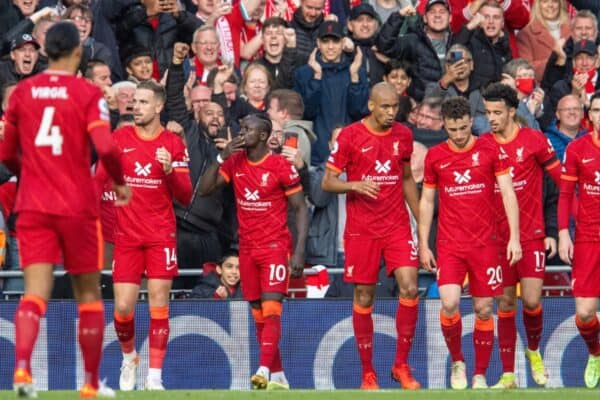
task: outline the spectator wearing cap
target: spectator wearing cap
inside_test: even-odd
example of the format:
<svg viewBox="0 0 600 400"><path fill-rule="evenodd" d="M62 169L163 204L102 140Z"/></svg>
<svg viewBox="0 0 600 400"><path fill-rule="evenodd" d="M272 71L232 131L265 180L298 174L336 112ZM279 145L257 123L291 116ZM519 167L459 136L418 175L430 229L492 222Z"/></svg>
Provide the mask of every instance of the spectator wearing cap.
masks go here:
<svg viewBox="0 0 600 400"><path fill-rule="evenodd" d="M17 82L30 76L40 71L39 67L37 63L38 59L40 46L30 34L23 34L18 38L13 40L10 47L10 59L4 61L0 61L0 88L8 82Z"/></svg>
<svg viewBox="0 0 600 400"><path fill-rule="evenodd" d="M314 128L317 138L311 149L311 165L319 165L327 159L329 152L328 140L335 124L346 124L359 119L368 113L367 105L368 93L368 79L363 63L363 55L360 47L356 47L356 53L353 59L343 51L343 32L342 27L337 21L325 21L320 26L318 31L317 48L311 54L307 64L297 68L294 90L301 94L305 108L304 115L305 119L314 121Z"/></svg>
<svg viewBox="0 0 600 400"><path fill-rule="evenodd" d="M475 88L483 89L488 83L500 80L504 64L512 59L512 52L510 46L508 33L504 28L504 11L501 5L494 2L485 3L479 8L479 12L462 28L455 38L455 43L459 43L467 47L470 51L473 57L474 63L474 69L472 75L472 83Z"/></svg>
<svg viewBox="0 0 600 400"><path fill-rule="evenodd" d="M571 34L567 8L565 0L555 0L551 1L537 1L533 4L530 23L517 34L517 44L519 52L519 56L525 59L533 66L535 73L535 77L538 82L542 80L545 67L549 57L553 51L554 47L567 40Z"/></svg>
<svg viewBox="0 0 600 400"><path fill-rule="evenodd" d="M579 97L580 101L587 107L589 106L589 101L594 92L600 89L600 81L598 77L597 60L598 62L598 51L595 42L588 40L582 40L574 44L572 66L573 72L570 77L560 80L554 84L550 92L551 114L556 111L559 100L568 94L573 94Z"/></svg>
<svg viewBox="0 0 600 400"><path fill-rule="evenodd" d="M571 76L574 44L583 40L594 41L597 45L600 41L598 37L598 21L595 15L587 9L578 11L573 17L570 24L571 33L571 37L565 41L559 40L554 47L545 67L544 73L540 86L548 93L554 84L558 81L567 77Z"/></svg>
<svg viewBox="0 0 600 400"><path fill-rule="evenodd" d="M298 65L305 64L308 60L309 56L315 47L316 40L318 35L318 30L324 19L323 11L325 6L325 0L300 0L300 5L294 14L289 26L294 29L296 33L296 44Z"/></svg>
<svg viewBox="0 0 600 400"><path fill-rule="evenodd" d="M120 57L124 65L128 65L126 61L131 59L131 54L140 48L150 52L153 60L153 76L158 82L172 61L174 43L178 41L189 43L195 30L200 26L201 22L190 13L182 9L177 0L141 0L141 2L133 2L124 8L116 22L116 34L119 44Z"/></svg>
<svg viewBox="0 0 600 400"><path fill-rule="evenodd" d="M404 7L397 13L391 15L381 29L377 38L377 48L387 56L403 60L411 63L417 73L413 82L415 100L419 101L423 99L425 88L428 83L438 82L443 73L447 51L452 41L452 35L449 29L450 17L450 6L446 0L428 0L423 17L424 26L419 26L405 35L402 39L398 41L398 36L407 18L412 18L416 13L415 7L410 6Z"/></svg>
<svg viewBox="0 0 600 400"><path fill-rule="evenodd" d="M350 10L349 18L346 23L348 32L353 42L361 48L363 55L363 65L367 72L370 86L382 81L384 72L384 64L389 58L376 50L375 46L376 36L379 26L379 22L375 11L371 5L366 3L361 3Z"/></svg>
<svg viewBox="0 0 600 400"><path fill-rule="evenodd" d="M272 89L289 89L293 88L294 80L294 74L296 67L296 34L293 29L287 27L287 23L282 17L271 17L264 21L262 30L263 46L263 56L256 61L265 66L270 73L273 81Z"/></svg>

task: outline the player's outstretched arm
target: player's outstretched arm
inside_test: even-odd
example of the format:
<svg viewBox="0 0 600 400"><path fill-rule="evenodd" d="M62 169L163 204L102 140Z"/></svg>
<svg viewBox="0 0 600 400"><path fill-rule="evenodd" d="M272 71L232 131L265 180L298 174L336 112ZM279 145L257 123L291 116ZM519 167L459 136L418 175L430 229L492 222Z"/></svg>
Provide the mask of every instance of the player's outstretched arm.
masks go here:
<svg viewBox="0 0 600 400"><path fill-rule="evenodd" d="M507 247L507 260L509 260L512 266L522 258L522 250L520 244L519 208L515 192L513 187L511 175L508 172L496 177L500 190L509 226L510 235Z"/></svg>
<svg viewBox="0 0 600 400"><path fill-rule="evenodd" d="M558 248L559 256L564 263L571 264L573 257L573 243L570 236L569 227L570 218L572 213L575 194L575 190L577 183L576 178L570 176L570 175L565 174L561 176L560 191L558 202L558 208L557 212L558 216L559 240Z"/></svg>
<svg viewBox="0 0 600 400"><path fill-rule="evenodd" d="M419 204L418 236L419 242L419 254L420 262L427 271L433 272L437 266L437 264L433 253L429 247L428 242L433 218L435 193L436 189L424 186L422 192Z"/></svg>
<svg viewBox="0 0 600 400"><path fill-rule="evenodd" d="M419 196L417 187L411 170L410 163L406 162L403 166L403 191L405 199L413 215L418 223L419 219Z"/></svg>
<svg viewBox="0 0 600 400"><path fill-rule="evenodd" d="M293 277L298 277L302 276L304 267L305 257L306 239L308 232L308 211L304 197L303 191L299 191L287 197L288 201L294 210L295 214L297 231L296 244L293 255L290 261L291 272Z"/></svg>

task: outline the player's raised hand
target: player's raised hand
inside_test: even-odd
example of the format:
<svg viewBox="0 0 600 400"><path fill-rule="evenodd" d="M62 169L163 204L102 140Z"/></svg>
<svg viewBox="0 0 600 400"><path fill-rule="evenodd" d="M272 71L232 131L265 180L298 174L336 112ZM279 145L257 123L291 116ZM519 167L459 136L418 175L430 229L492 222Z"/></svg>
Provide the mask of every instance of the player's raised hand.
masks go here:
<svg viewBox="0 0 600 400"><path fill-rule="evenodd" d="M558 253L561 260L567 264L571 264L573 257L573 243L569 233L568 229L563 229L559 231Z"/></svg>
<svg viewBox="0 0 600 400"><path fill-rule="evenodd" d="M231 139L223 149L221 153L221 157L224 161L231 156L235 152L243 151L245 146L245 141L242 135L241 135Z"/></svg>
<svg viewBox="0 0 600 400"><path fill-rule="evenodd" d="M508 259L511 266L516 264L522 257L522 251L521 246L518 240L516 240L510 239L508 243L506 252L507 258Z"/></svg>
<svg viewBox="0 0 600 400"><path fill-rule="evenodd" d="M158 162L162 164L163 170L167 175L171 173L172 171L172 157L170 152L164 147L161 147L156 150L156 155L155 157Z"/></svg>
<svg viewBox="0 0 600 400"><path fill-rule="evenodd" d="M380 185L370 180L365 180L363 181L358 181L352 182L351 190L359 194L367 196L373 199L377 199L378 194L380 190Z"/></svg>
<svg viewBox="0 0 600 400"><path fill-rule="evenodd" d="M437 267L437 263L433 254L433 253L429 247L419 246L419 258L420 262L424 269L430 272L435 272Z"/></svg>
<svg viewBox="0 0 600 400"><path fill-rule="evenodd" d="M557 240L552 237L546 237L544 240L544 246L547 253L547 259L549 259L553 257L557 254Z"/></svg>
<svg viewBox="0 0 600 400"><path fill-rule="evenodd" d="M290 267L291 277L296 278L302 277L303 273L305 264L304 263L304 254L294 253L290 260Z"/></svg>
<svg viewBox="0 0 600 400"><path fill-rule="evenodd" d="M117 199L115 200L114 205L120 207L125 206L130 202L132 195L131 189L126 185L113 185L113 189L116 194Z"/></svg>

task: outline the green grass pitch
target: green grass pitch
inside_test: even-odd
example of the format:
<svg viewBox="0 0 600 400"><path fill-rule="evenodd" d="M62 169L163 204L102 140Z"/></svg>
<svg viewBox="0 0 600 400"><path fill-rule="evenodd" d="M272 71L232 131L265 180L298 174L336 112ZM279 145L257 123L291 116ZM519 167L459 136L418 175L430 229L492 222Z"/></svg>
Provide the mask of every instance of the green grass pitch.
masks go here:
<svg viewBox="0 0 600 400"><path fill-rule="evenodd" d="M528 400L600 400L600 390L574 389L526 389L524 390L508 390L504 391L490 390L473 391L469 390L462 391L440 390L423 390L416 392L411 392L399 390L384 390L373 392L365 392L357 390L316 391L312 390L293 390L288 392L242 391L218 390L182 390L159 392L146 392L142 391L122 393L117 392L117 399L128 400L148 399L155 400L256 400L260 399L303 400L368 400L375 399L418 400ZM40 400L59 400L78 399L78 393L73 391L50 391L37 393ZM15 393L7 391L0 391L0 399L16 399Z"/></svg>

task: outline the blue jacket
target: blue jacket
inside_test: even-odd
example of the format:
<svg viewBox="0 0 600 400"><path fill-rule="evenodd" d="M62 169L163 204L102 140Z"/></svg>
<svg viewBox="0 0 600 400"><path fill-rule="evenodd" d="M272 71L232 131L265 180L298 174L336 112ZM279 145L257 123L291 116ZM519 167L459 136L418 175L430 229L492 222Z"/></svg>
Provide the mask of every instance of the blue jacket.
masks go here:
<svg viewBox="0 0 600 400"><path fill-rule="evenodd" d="M311 165L319 165L325 162L329 154L328 142L333 128L338 124L346 125L359 119L368 114L367 104L369 87L366 70L362 67L359 72L359 83L351 83L349 69L351 62L350 58L344 52L340 63L323 63L319 52L316 58L322 68L322 80L315 80L312 68L306 64L296 70L294 90L301 94L305 106L304 119L313 121L317 140L312 146Z"/></svg>
<svg viewBox="0 0 600 400"><path fill-rule="evenodd" d="M556 118L554 118L546 130L545 134L552 144L559 160L563 160L564 155L567 145L574 139L563 133L559 130L558 126L558 122ZM576 136L577 139L587 133L587 130L581 130Z"/></svg>

